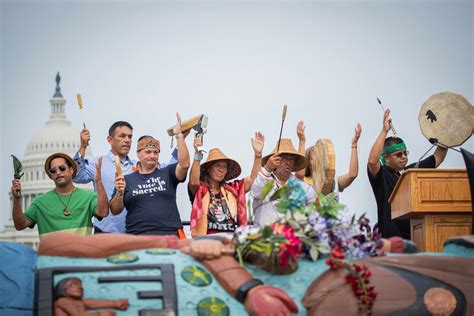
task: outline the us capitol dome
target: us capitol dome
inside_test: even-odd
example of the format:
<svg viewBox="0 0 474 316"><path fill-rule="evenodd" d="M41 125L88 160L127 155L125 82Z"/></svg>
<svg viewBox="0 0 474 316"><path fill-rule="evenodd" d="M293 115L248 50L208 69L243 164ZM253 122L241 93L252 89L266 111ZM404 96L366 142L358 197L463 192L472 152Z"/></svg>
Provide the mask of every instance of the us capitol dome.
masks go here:
<svg viewBox="0 0 474 316"><path fill-rule="evenodd" d="M66 99L63 98L60 87L60 76L57 72L55 93L50 101L51 107L50 117L43 128L33 134L26 148L24 157L21 161L24 175L21 179L22 191L21 201L24 212L34 199L38 196L54 188L54 184L44 171L44 163L51 154L58 152L63 152L73 157L80 147L80 130L72 127L70 122L66 119L65 109ZM0 233L0 240L14 242L24 243L36 249L39 240L37 228L31 229L27 228L22 231L16 231L11 217L12 205L12 199L10 192L10 206L8 210L8 220L4 231ZM92 183L86 185L74 184L78 187L86 189L93 190ZM92 157L92 152L88 148L86 152L86 156Z"/></svg>

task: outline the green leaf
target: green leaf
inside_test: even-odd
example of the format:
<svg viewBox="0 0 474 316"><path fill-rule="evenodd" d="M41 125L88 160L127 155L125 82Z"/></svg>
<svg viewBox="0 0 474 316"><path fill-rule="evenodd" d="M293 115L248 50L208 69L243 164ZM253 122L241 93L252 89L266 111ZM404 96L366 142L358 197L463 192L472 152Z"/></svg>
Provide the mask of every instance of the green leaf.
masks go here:
<svg viewBox="0 0 474 316"><path fill-rule="evenodd" d="M286 212L289 207L291 202L287 200L281 200L276 206L278 212L282 213L286 213Z"/></svg>
<svg viewBox="0 0 474 316"><path fill-rule="evenodd" d="M270 198L270 201L272 201L286 197L286 196L290 189L289 187L283 186L275 191Z"/></svg>
<svg viewBox="0 0 474 316"><path fill-rule="evenodd" d="M326 198L322 193L318 193L318 197L322 208L323 207L326 206L328 203Z"/></svg>
<svg viewBox="0 0 474 316"><path fill-rule="evenodd" d="M259 203L262 203L263 201L270 192L272 189L274 184L274 180L272 180L268 182L263 186L261 195L259 201Z"/></svg>
<svg viewBox="0 0 474 316"><path fill-rule="evenodd" d="M262 237L265 239L270 238L272 236L273 232L272 228L269 226L265 226L262 231Z"/></svg>
<svg viewBox="0 0 474 316"><path fill-rule="evenodd" d="M239 262L242 267L246 267L244 266L243 255L241 249L238 247L237 246L236 251Z"/></svg>

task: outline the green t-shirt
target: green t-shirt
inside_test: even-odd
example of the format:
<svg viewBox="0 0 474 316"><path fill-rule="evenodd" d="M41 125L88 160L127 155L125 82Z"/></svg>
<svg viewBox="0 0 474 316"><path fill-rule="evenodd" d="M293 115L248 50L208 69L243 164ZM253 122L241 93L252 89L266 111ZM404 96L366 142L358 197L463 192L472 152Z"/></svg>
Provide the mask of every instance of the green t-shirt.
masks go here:
<svg viewBox="0 0 474 316"><path fill-rule="evenodd" d="M37 223L40 239L50 232L65 231L80 235L88 235L92 233L92 218L96 213L98 204L97 200L97 196L95 192L84 190L76 187L72 194L65 195L56 194L54 189L36 198L28 208L24 214L27 219L33 223L32 228ZM64 212L66 204L70 215L66 216Z"/></svg>

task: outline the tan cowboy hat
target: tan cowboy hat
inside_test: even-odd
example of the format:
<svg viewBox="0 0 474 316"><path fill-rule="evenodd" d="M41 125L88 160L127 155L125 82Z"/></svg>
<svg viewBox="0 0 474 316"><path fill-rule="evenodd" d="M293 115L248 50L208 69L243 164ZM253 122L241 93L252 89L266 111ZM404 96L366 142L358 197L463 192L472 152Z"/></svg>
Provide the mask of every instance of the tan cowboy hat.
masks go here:
<svg viewBox="0 0 474 316"><path fill-rule="evenodd" d="M291 155L295 157L295 162L292 171L296 171L304 168L307 166L307 162L306 157L298 152L293 145L290 139L283 138L280 140L280 144L278 152L281 154L284 154ZM270 154L262 158L262 166L265 165L268 160L272 155L276 153L277 149L277 144Z"/></svg>
<svg viewBox="0 0 474 316"><path fill-rule="evenodd" d="M223 181L228 181L237 178L241 173L241 168L239 164L234 160L227 157L221 150L217 148L212 148L209 152L207 159L201 166L201 175L214 163L218 161L226 161L228 164L228 170L226 175Z"/></svg>
<svg viewBox="0 0 474 316"><path fill-rule="evenodd" d="M51 178L51 175L49 171L51 161L56 158L62 158L69 162L71 166L73 169L73 173L72 177L73 179L76 175L77 171L77 167L75 161L68 155L64 153L55 153L51 155L46 159L44 166L45 171L49 178Z"/></svg>

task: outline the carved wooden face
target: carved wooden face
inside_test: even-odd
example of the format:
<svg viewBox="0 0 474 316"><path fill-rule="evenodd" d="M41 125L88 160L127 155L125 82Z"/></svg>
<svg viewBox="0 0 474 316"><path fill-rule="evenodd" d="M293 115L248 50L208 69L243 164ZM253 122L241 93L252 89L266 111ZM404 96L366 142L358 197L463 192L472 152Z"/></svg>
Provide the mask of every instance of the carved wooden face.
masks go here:
<svg viewBox="0 0 474 316"><path fill-rule="evenodd" d="M83 297L84 292L81 280L77 279L71 279L66 283L65 288L66 296L68 297L77 298L79 299Z"/></svg>
<svg viewBox="0 0 474 316"><path fill-rule="evenodd" d="M433 144L439 144L448 147L453 147L462 145L465 141L471 137L474 127L474 107L461 95L449 92L444 92L433 95L423 104L418 118L421 130L424 136Z"/></svg>

